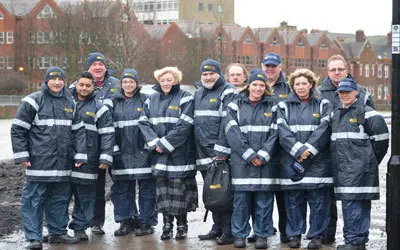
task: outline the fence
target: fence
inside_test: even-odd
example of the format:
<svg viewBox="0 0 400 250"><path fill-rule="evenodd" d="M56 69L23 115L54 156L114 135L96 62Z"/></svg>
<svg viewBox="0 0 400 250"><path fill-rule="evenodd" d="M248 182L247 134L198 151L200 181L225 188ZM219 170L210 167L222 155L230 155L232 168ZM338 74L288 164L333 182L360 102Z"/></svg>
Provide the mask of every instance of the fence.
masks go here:
<svg viewBox="0 0 400 250"><path fill-rule="evenodd" d="M24 96L16 95L0 95L0 106L18 106L20 102Z"/></svg>

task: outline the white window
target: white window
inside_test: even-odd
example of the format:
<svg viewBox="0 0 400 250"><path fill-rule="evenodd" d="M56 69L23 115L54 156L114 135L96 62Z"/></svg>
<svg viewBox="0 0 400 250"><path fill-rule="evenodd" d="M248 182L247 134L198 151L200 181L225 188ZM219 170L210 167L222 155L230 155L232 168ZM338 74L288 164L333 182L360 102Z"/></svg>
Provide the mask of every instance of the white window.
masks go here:
<svg viewBox="0 0 400 250"><path fill-rule="evenodd" d="M359 64L359 75L362 76L363 74L363 64Z"/></svg>
<svg viewBox="0 0 400 250"><path fill-rule="evenodd" d="M69 65L68 64L68 58L65 56L60 56L60 67L64 69L67 69Z"/></svg>
<svg viewBox="0 0 400 250"><path fill-rule="evenodd" d="M280 43L278 38L276 37L278 36L274 36L272 41L271 44L274 45L279 45L279 43Z"/></svg>
<svg viewBox="0 0 400 250"><path fill-rule="evenodd" d="M384 86L384 99L388 99L389 95L389 91L388 86Z"/></svg>
<svg viewBox="0 0 400 250"><path fill-rule="evenodd" d="M369 64L365 64L365 77L369 77Z"/></svg>
<svg viewBox="0 0 400 250"><path fill-rule="evenodd" d="M382 85L379 85L377 88L378 93L377 94L377 99L380 100L382 99Z"/></svg>
<svg viewBox="0 0 400 250"><path fill-rule="evenodd" d="M35 41L35 32L29 32L28 43L32 43L31 44L35 43L36 39Z"/></svg>
<svg viewBox="0 0 400 250"><path fill-rule="evenodd" d="M375 64L372 64L372 68L371 66L372 72L372 76L375 76Z"/></svg>
<svg viewBox="0 0 400 250"><path fill-rule="evenodd" d="M11 57L7 57L7 69L13 69L13 58Z"/></svg>
<svg viewBox="0 0 400 250"><path fill-rule="evenodd" d="M13 42L13 32L7 32L7 44L12 44Z"/></svg>
<svg viewBox="0 0 400 250"><path fill-rule="evenodd" d="M82 57L79 57L77 63L78 63L78 67L83 68L86 66L86 58Z"/></svg>
<svg viewBox="0 0 400 250"><path fill-rule="evenodd" d="M0 44L4 44L5 43L4 32L0 32Z"/></svg>
<svg viewBox="0 0 400 250"><path fill-rule="evenodd" d="M217 7L217 11L218 13L222 13L224 9L223 5L218 5Z"/></svg>
<svg viewBox="0 0 400 250"><path fill-rule="evenodd" d="M37 32L37 42L38 44L47 43L52 43L54 40L54 36L53 32L47 32L49 31L44 32L41 31Z"/></svg>
<svg viewBox="0 0 400 250"><path fill-rule="evenodd" d="M382 64L379 64L378 67L378 78L382 78L382 74L383 76L382 71Z"/></svg>
<svg viewBox="0 0 400 250"><path fill-rule="evenodd" d="M6 57L2 56L0 58L0 69L4 69L5 67L5 58Z"/></svg>
<svg viewBox="0 0 400 250"><path fill-rule="evenodd" d="M251 35L247 35L244 40L244 43L254 43L251 37L249 36Z"/></svg>
<svg viewBox="0 0 400 250"><path fill-rule="evenodd" d="M389 78L389 66L388 65L384 65L384 78L387 79Z"/></svg>
<svg viewBox="0 0 400 250"><path fill-rule="evenodd" d="M35 58L33 57L28 57L27 60L28 63L27 64L29 69L34 69L35 65Z"/></svg>
<svg viewBox="0 0 400 250"><path fill-rule="evenodd" d="M0 12L0 19L4 19L4 16L2 12Z"/></svg>
<svg viewBox="0 0 400 250"><path fill-rule="evenodd" d="M81 32L79 38L79 43L82 44L88 44L89 42L89 37L87 32Z"/></svg>
<svg viewBox="0 0 400 250"><path fill-rule="evenodd" d="M55 58L53 57L38 57L37 60L37 66L41 69L46 69L50 67L55 66Z"/></svg>
<svg viewBox="0 0 400 250"><path fill-rule="evenodd" d="M374 86L370 86L372 87L368 87L368 91L370 92L371 96L375 97L375 90Z"/></svg>
<svg viewBox="0 0 400 250"><path fill-rule="evenodd" d="M296 42L296 46L300 47L304 47L304 43L302 39L298 39L297 44Z"/></svg>
<svg viewBox="0 0 400 250"><path fill-rule="evenodd" d="M48 18L52 18L56 17L55 13L54 12L50 6L48 5L46 5L39 13L37 17L40 18L46 19Z"/></svg>

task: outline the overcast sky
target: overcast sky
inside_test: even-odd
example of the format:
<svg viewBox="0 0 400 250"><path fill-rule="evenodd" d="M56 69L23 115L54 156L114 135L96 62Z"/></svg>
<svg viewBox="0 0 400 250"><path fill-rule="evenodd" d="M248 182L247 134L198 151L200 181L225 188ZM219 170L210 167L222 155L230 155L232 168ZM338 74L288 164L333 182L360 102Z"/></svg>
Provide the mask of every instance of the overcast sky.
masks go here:
<svg viewBox="0 0 400 250"><path fill-rule="evenodd" d="M278 27L281 21L287 21L289 25L297 26L298 29L307 29L309 32L312 29L326 30L336 33L355 33L356 30L362 29L367 36L378 35L385 35L391 30L392 14L392 0L381 0L377 1L361 0L258 0L235 0L235 22L243 26L249 26L253 28L262 27Z"/></svg>

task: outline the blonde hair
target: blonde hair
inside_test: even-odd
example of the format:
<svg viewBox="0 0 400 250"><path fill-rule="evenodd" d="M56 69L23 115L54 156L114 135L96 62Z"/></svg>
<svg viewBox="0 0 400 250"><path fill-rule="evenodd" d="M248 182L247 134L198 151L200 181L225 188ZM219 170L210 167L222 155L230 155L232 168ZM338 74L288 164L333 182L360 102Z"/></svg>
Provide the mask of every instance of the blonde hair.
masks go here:
<svg viewBox="0 0 400 250"><path fill-rule="evenodd" d="M229 73L230 69L234 66L238 66L238 67L242 68L244 75L244 76L246 80L245 82L247 82L249 76L249 72L248 71L243 64L239 63L232 63L230 64L229 64L227 68L225 73L225 77L227 78L229 77Z"/></svg>
<svg viewBox="0 0 400 250"><path fill-rule="evenodd" d="M176 82L176 83L181 82L182 78L183 80L183 76L182 72L175 66L175 67L168 66L170 67L165 67L161 69L156 70L154 71L154 75L155 79L159 82L160 77L168 73L171 73L173 76Z"/></svg>
<svg viewBox="0 0 400 250"><path fill-rule="evenodd" d="M318 79L312 71L308 69L304 68L299 68L301 69L297 69L292 73L291 73L289 77L289 81L288 81L292 89L293 89L293 87L295 79L303 76L304 77L308 80L308 82L312 84L312 88L316 88L315 87L318 81Z"/></svg>
<svg viewBox="0 0 400 250"><path fill-rule="evenodd" d="M273 91L272 91L270 86L266 83L265 84L266 88L264 94L264 96L272 96L274 95ZM248 83L240 92L246 91L249 92L249 88L251 84L252 83Z"/></svg>

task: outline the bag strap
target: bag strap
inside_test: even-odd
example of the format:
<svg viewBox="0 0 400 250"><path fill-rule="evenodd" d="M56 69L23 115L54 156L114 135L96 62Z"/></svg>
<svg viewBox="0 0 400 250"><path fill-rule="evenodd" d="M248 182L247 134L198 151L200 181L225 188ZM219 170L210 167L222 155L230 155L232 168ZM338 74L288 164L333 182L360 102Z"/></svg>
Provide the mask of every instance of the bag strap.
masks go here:
<svg viewBox="0 0 400 250"><path fill-rule="evenodd" d="M203 221L204 222L206 222L208 215L209 210L207 208L204 216Z"/></svg>

